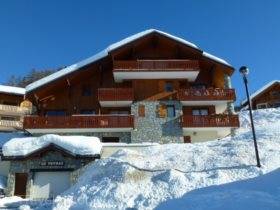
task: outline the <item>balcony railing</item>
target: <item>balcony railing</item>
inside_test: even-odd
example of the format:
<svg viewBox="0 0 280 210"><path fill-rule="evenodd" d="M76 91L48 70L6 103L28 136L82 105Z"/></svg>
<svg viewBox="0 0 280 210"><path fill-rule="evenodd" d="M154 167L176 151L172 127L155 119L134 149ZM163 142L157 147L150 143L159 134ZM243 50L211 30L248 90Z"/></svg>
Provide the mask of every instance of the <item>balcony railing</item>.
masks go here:
<svg viewBox="0 0 280 210"><path fill-rule="evenodd" d="M132 88L102 88L98 89L98 97L99 101L133 101L134 99L134 93Z"/></svg>
<svg viewBox="0 0 280 210"><path fill-rule="evenodd" d="M9 105L0 104L0 110L1 112L12 113L21 115L22 113L22 115L31 114L32 112L32 110L31 109L17 106Z"/></svg>
<svg viewBox="0 0 280 210"><path fill-rule="evenodd" d="M24 129L60 129L67 128L71 129L80 128L134 128L134 119L133 115L89 115L87 116L48 116L44 117L38 116L28 116L24 117L24 121L23 126Z"/></svg>
<svg viewBox="0 0 280 210"><path fill-rule="evenodd" d="M196 60L124 60L120 61L114 61L113 67L114 71L128 71L132 70L137 71L149 70L162 71L174 71L178 70L180 71L195 70L199 70L199 62Z"/></svg>
<svg viewBox="0 0 280 210"><path fill-rule="evenodd" d="M212 115L198 116L186 115L182 116L181 120L182 122L182 127L239 127L239 120L238 115L220 115L216 114L218 115Z"/></svg>
<svg viewBox="0 0 280 210"><path fill-rule="evenodd" d="M23 127L23 123L21 121L5 120L0 120L0 127L12 128L19 129Z"/></svg>
<svg viewBox="0 0 280 210"><path fill-rule="evenodd" d="M204 89L196 89L192 88L194 89L182 89L179 91L178 92L179 100L182 101L188 101L215 100L220 100L233 101L236 99L235 90L233 89L212 88Z"/></svg>

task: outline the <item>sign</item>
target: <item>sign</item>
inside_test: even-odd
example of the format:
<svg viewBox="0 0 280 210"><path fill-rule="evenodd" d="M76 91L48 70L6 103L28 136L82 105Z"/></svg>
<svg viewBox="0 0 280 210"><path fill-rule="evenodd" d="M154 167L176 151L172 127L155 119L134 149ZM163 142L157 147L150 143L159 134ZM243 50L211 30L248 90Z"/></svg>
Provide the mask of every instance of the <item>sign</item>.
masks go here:
<svg viewBox="0 0 280 210"><path fill-rule="evenodd" d="M44 162L40 162L40 166L64 166L64 162L62 161L42 161Z"/></svg>

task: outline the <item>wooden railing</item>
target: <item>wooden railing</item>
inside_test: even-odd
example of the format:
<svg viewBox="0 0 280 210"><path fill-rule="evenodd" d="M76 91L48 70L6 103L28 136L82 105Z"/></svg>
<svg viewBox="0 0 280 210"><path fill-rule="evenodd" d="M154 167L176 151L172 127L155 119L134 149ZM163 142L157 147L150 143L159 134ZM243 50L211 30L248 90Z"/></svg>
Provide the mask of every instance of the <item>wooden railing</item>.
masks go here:
<svg viewBox="0 0 280 210"><path fill-rule="evenodd" d="M199 70L199 62L196 60L124 60L120 61L114 61L113 67L114 71L126 71L133 70L137 71L142 70L140 71L147 70L155 70L164 71L181 70L179 71L186 70Z"/></svg>
<svg viewBox="0 0 280 210"><path fill-rule="evenodd" d="M235 101L236 98L235 91L234 89L229 89L215 88L201 89L197 89L191 88L193 89L182 89L179 91L178 92L178 96L180 101L205 100L228 100Z"/></svg>
<svg viewBox="0 0 280 210"><path fill-rule="evenodd" d="M0 127L14 128L19 129L23 127L23 123L21 121L5 120L0 120Z"/></svg>
<svg viewBox="0 0 280 210"><path fill-rule="evenodd" d="M31 109L18 106L8 105L0 104L0 111L9 113L22 114L31 114L32 110Z"/></svg>
<svg viewBox="0 0 280 210"><path fill-rule="evenodd" d="M91 115L89 116L48 116L44 117L38 116L25 116L23 126L24 129L51 129L55 128L59 129L64 128L134 128L134 119L133 115Z"/></svg>
<svg viewBox="0 0 280 210"><path fill-rule="evenodd" d="M182 116L181 120L182 124L182 127L239 127L239 120L238 115L220 115L216 114L218 115L212 115L198 116L186 115Z"/></svg>
<svg viewBox="0 0 280 210"><path fill-rule="evenodd" d="M132 88L99 88L98 91L98 97L99 101L133 101L134 99L134 93Z"/></svg>

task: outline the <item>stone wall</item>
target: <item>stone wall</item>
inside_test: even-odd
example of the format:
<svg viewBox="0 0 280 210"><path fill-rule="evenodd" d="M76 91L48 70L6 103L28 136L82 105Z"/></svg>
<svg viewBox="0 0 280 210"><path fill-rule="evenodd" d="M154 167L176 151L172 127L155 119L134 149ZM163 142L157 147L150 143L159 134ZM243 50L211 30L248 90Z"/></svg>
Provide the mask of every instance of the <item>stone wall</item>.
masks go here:
<svg viewBox="0 0 280 210"><path fill-rule="evenodd" d="M131 133L131 142L134 143L146 142L169 143L174 142L178 143L183 142L183 133L182 128L180 124L180 117L182 113L182 106L179 101L143 101L139 102L132 103L131 109L131 113L135 116L135 129ZM157 108L160 104L171 105L175 105L175 117L160 118L157 113ZM138 109L139 105L145 105L145 117L140 117L138 114Z"/></svg>
<svg viewBox="0 0 280 210"><path fill-rule="evenodd" d="M66 157L62 155L58 152L52 151L54 152L49 152L41 158L37 158L19 161L11 161L10 165L10 169L7 182L6 195L9 196L14 196L15 180L15 173L27 173L28 177L26 189L26 197L30 197L33 181L34 173L37 171L48 171L67 170L71 170L70 181L73 185L83 170L81 169L88 164L92 160L79 158ZM60 161L64 162L64 166L42 166L41 162L45 161Z"/></svg>

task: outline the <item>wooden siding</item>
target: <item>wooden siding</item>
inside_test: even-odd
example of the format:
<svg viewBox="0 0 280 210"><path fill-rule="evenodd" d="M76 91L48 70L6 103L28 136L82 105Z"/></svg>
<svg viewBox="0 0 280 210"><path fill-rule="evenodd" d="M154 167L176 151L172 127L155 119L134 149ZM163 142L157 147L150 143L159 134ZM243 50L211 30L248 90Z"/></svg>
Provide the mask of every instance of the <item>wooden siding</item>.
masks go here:
<svg viewBox="0 0 280 210"><path fill-rule="evenodd" d="M133 101L134 99L134 93L132 88L99 88L98 91L98 100L101 101Z"/></svg>
<svg viewBox="0 0 280 210"><path fill-rule="evenodd" d="M274 103L280 103L280 84L278 83L276 84L275 84L263 92L259 95L252 99L252 107L253 109L257 109L257 104L267 103L268 107L272 107ZM277 93L279 94L274 94Z"/></svg>

